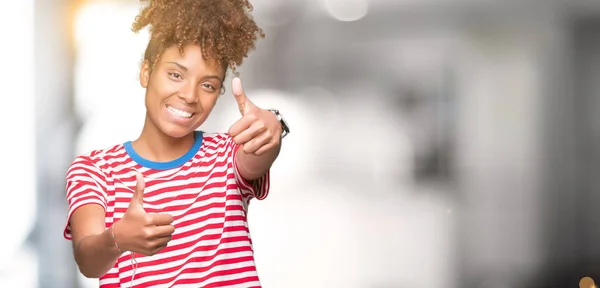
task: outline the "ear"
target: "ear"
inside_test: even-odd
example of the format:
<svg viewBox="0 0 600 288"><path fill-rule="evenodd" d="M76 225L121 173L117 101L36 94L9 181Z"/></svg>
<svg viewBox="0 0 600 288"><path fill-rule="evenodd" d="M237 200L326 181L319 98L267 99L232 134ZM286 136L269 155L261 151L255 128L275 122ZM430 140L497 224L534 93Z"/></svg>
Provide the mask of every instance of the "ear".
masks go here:
<svg viewBox="0 0 600 288"><path fill-rule="evenodd" d="M148 86L150 75L151 69L148 61L146 60L145 59L140 70L140 76L139 74L140 79L140 83L143 88L147 88Z"/></svg>

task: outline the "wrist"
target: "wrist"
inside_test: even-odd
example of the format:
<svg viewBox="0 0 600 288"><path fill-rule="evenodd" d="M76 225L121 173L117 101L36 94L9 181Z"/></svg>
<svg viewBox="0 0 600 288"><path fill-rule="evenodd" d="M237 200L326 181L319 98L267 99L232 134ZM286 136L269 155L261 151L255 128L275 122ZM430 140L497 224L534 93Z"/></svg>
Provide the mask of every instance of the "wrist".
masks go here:
<svg viewBox="0 0 600 288"><path fill-rule="evenodd" d="M281 133L280 139L282 139L290 133L289 125L288 124L283 117L283 115L276 109L266 109L269 111L274 114L281 127L282 132Z"/></svg>
<svg viewBox="0 0 600 288"><path fill-rule="evenodd" d="M119 244L119 233L118 235L116 231L117 229L116 228L118 221L114 222L106 232L108 233L109 241L110 247L111 245L111 250L115 252L115 253L122 254L125 252Z"/></svg>

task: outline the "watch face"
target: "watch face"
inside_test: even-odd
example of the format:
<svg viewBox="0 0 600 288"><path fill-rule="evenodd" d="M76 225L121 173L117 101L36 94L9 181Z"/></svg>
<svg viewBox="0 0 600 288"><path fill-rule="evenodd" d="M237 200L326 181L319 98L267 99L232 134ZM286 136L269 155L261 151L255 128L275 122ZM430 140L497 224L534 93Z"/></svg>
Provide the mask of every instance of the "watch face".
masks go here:
<svg viewBox="0 0 600 288"><path fill-rule="evenodd" d="M268 110L275 114L281 125L283 130L282 133L282 138L286 136L286 135L290 133L290 130L288 125L283 116L278 110L274 109L270 109Z"/></svg>
<svg viewBox="0 0 600 288"><path fill-rule="evenodd" d="M286 130L289 134L289 127L287 121L286 122L283 116L284 115L279 114L280 120L283 126L284 126L284 130Z"/></svg>

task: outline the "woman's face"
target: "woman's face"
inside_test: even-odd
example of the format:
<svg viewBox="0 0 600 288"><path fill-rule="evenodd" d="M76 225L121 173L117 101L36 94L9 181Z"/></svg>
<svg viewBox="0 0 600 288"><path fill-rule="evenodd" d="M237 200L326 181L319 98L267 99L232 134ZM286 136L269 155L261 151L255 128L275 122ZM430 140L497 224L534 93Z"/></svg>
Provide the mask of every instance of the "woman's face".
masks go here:
<svg viewBox="0 0 600 288"><path fill-rule="evenodd" d="M220 93L224 77L225 71L213 61L207 61L203 59L200 46L191 44L184 47L182 55L176 45L164 51L152 71L147 61L143 64L140 74L141 85L146 89L145 103L149 119L156 128L170 137L179 138L187 135L199 127L206 119L214 107Z"/></svg>

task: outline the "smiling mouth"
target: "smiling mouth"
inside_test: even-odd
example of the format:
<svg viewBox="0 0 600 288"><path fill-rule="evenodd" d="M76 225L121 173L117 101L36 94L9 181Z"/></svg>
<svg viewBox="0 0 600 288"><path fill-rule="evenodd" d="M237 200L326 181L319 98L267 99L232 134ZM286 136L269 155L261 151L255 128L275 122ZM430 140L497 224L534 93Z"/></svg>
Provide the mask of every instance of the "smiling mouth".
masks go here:
<svg viewBox="0 0 600 288"><path fill-rule="evenodd" d="M192 113L177 109L173 107L167 105L167 108L170 113L175 116L179 118L187 119L192 117L195 114L193 113Z"/></svg>

